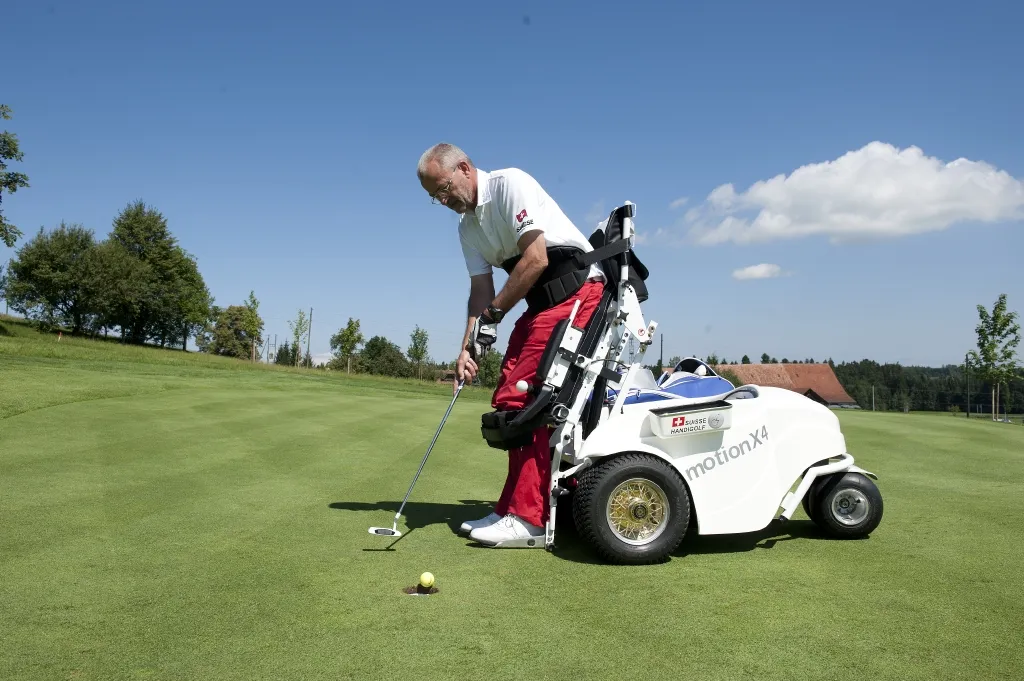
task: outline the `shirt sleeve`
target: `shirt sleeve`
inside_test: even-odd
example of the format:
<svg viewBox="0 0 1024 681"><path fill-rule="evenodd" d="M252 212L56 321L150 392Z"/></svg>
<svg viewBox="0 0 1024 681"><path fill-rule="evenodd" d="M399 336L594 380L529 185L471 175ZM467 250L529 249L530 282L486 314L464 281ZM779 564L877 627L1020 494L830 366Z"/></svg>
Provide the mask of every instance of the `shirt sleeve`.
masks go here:
<svg viewBox="0 0 1024 681"><path fill-rule="evenodd" d="M460 234L460 241L469 276L474 276L493 273L492 266L487 262L479 251L463 237Z"/></svg>
<svg viewBox="0 0 1024 681"><path fill-rule="evenodd" d="M540 219L542 207L539 186L533 178L524 173L510 173L505 176L495 197L500 214L513 233L513 237L517 242L525 233L533 231L544 231L545 226Z"/></svg>

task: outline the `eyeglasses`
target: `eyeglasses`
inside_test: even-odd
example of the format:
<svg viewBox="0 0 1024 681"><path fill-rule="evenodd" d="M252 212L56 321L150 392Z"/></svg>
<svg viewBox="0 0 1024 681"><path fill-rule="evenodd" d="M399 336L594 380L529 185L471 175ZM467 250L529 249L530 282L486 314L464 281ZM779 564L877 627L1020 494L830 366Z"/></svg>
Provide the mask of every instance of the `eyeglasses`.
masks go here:
<svg viewBox="0 0 1024 681"><path fill-rule="evenodd" d="M443 195L447 196L450 192L456 170L452 174L447 183L444 187L437 190L437 191L430 195L431 199L431 204L437 204L439 200L439 196L443 194Z"/></svg>

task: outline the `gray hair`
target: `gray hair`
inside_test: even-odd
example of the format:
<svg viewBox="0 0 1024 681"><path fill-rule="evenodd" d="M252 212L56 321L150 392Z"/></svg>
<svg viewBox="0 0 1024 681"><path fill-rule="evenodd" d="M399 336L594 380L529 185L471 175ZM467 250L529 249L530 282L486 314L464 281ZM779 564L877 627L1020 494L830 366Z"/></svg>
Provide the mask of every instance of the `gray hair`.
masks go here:
<svg viewBox="0 0 1024 681"><path fill-rule="evenodd" d="M443 171L452 170L461 162L465 161L473 168L473 163L465 152L457 146L449 143L439 143L426 150L421 156L417 166L417 175L422 179L426 174L428 164L432 161L437 162Z"/></svg>

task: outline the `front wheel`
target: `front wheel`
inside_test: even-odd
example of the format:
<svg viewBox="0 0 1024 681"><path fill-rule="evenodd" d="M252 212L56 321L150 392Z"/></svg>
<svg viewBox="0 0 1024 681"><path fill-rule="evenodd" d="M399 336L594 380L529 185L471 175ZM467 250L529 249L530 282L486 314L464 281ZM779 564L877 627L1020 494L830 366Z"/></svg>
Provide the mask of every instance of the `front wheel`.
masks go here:
<svg viewBox="0 0 1024 681"><path fill-rule="evenodd" d="M814 494L813 505L817 517L812 518L826 531L837 538L858 538L867 536L880 524L883 513L883 502L880 492L874 482L861 473L832 474Z"/></svg>
<svg viewBox="0 0 1024 681"><path fill-rule="evenodd" d="M578 486L573 496L573 515L579 534L592 544L600 555L609 561L622 564L645 564L663 561L679 545L686 533L690 516L690 499L688 491L680 476L671 466L657 457L645 454L631 453L618 456L585 470L579 477Z"/></svg>

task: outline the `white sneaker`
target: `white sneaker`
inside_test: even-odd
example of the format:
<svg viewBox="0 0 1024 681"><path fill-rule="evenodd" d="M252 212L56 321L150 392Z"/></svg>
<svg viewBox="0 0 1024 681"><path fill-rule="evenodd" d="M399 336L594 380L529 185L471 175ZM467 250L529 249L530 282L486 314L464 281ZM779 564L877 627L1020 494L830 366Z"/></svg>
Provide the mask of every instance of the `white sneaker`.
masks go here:
<svg viewBox="0 0 1024 681"><path fill-rule="evenodd" d="M546 528L533 525L512 514L508 514L495 523L484 527L479 527L471 531L470 538L487 545L493 545L506 540L533 538L544 536Z"/></svg>
<svg viewBox="0 0 1024 681"><path fill-rule="evenodd" d="M464 522L460 527L460 531L470 533L475 529L491 525L502 518L496 512L492 512L484 518L477 520Z"/></svg>

